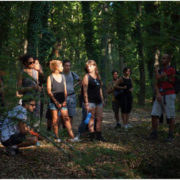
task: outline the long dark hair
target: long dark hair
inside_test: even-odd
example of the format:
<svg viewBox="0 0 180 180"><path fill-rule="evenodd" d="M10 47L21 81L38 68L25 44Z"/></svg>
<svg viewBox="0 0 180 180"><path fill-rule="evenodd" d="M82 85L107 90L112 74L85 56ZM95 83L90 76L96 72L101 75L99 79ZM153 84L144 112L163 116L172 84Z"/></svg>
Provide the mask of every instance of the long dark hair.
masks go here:
<svg viewBox="0 0 180 180"><path fill-rule="evenodd" d="M24 54L26 55L21 56L19 59L22 64L25 65L27 64L29 58L33 58L33 56L28 54Z"/></svg>

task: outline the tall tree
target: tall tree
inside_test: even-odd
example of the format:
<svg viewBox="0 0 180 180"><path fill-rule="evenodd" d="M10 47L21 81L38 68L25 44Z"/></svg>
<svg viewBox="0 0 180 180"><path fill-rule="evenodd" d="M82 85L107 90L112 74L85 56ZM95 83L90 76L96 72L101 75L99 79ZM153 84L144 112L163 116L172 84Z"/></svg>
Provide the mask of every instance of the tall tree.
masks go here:
<svg viewBox="0 0 180 180"><path fill-rule="evenodd" d="M145 65L143 53L143 46L142 31L141 26L142 10L142 6L141 2L139 2L135 5L137 5L137 13L138 15L136 23L136 32L137 40L136 38L137 44L137 49L139 65L140 81L139 80L140 87L138 99L138 103L141 105L144 105L145 103Z"/></svg>
<svg viewBox="0 0 180 180"><path fill-rule="evenodd" d="M27 52L35 57L39 56L38 55L38 46L40 33L42 25L42 13L44 9L44 3L46 2L37 2L33 1L31 5L30 13L28 23L27 35L28 45Z"/></svg>
<svg viewBox="0 0 180 180"><path fill-rule="evenodd" d="M91 9L90 6L91 2L85 1L87 2L83 1L81 2L82 6L83 23L85 38L85 45L88 59L92 59L97 60L97 57L94 45L93 37L94 39L94 33L92 21Z"/></svg>
<svg viewBox="0 0 180 180"><path fill-rule="evenodd" d="M0 2L0 28L1 26L0 31L0 56L2 53L2 47L4 42L7 42L9 29L10 29L10 23L9 23L11 19L10 15L9 11L10 13L11 4L6 2Z"/></svg>

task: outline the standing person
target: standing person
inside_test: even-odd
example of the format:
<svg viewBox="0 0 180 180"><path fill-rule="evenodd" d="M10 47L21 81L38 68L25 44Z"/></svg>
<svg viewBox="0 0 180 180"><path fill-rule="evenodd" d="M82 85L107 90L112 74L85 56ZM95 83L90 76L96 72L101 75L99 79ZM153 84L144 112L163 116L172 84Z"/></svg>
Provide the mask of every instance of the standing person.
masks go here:
<svg viewBox="0 0 180 180"><path fill-rule="evenodd" d="M39 74L43 74L42 70L38 64L35 64L35 62L34 58L30 55L25 55L21 57L20 60L23 65L23 69L18 78L17 86L18 90L16 93L17 97L30 96L34 96L36 99L36 107L34 111L34 117L37 119L34 125L35 127L39 126L40 120L40 92L42 91L42 87L40 86L39 85Z"/></svg>
<svg viewBox="0 0 180 180"><path fill-rule="evenodd" d="M118 91L115 87L115 84L118 79L118 71L114 71L116 70L112 71L112 75L113 79L112 82L109 83L107 91L108 94L112 94L112 107L114 114L114 116L116 120L116 128L120 128L121 126L119 117L120 101L115 97L118 93L119 89Z"/></svg>
<svg viewBox="0 0 180 180"><path fill-rule="evenodd" d="M88 126L90 132L90 136L91 140L96 139L101 141L105 141L103 137L101 132L102 124L103 105L104 101L103 96L101 84L102 84L98 70L96 62L93 60L89 60L86 62L86 66L85 66L87 73L84 77L82 83L83 88L82 92L83 98L83 102L86 109L86 111L91 113L91 117ZM96 119L96 131L95 133L94 126L94 119Z"/></svg>
<svg viewBox="0 0 180 180"><path fill-rule="evenodd" d="M9 111L7 116L3 122L2 126L1 139L2 145L6 147L6 150L9 155L15 155L19 152L19 148L21 147L25 147L29 146L36 145L38 141L38 137L36 136L32 136L32 130L28 127L27 122L27 118L28 112L33 112L35 108L35 102L33 99L30 99L26 100L22 100L22 105L17 105L19 106L14 107L12 111Z"/></svg>
<svg viewBox="0 0 180 180"><path fill-rule="evenodd" d="M75 73L71 71L71 62L68 60L64 60L63 63L63 69L64 67L63 73L65 77L66 81L67 91L67 103L68 113L71 120L71 125L73 121L73 116L75 115L76 111L76 96L74 88L79 84L80 84L80 80L79 76ZM74 85L74 81L79 81L75 84Z"/></svg>
<svg viewBox="0 0 180 180"><path fill-rule="evenodd" d="M155 68L156 85L155 83L156 97L156 98L153 104L151 116L152 116L152 131L150 135L149 139L157 139L158 133L157 135L158 124L158 120L159 118L162 114L164 111L166 114L166 116L169 120L169 132L168 136L167 141L170 142L172 141L174 136L173 136L175 120L175 101L176 97L175 90L174 84L175 86L175 76L176 72L174 68L170 66L169 65L171 61L171 59L170 55L166 54L165 53L162 57L161 61L162 65L162 68L159 72L157 68Z"/></svg>
<svg viewBox="0 0 180 180"><path fill-rule="evenodd" d="M123 122L123 125L126 130L131 127L132 127L129 123L129 115L132 109L132 100L133 102L132 93L132 79L130 77L131 73L131 69L127 67L126 66L123 70L123 76L119 78L116 82L115 88L121 90L119 95L119 99L121 108L121 114Z"/></svg>
<svg viewBox="0 0 180 180"><path fill-rule="evenodd" d="M73 142L77 142L79 140L75 138L74 137L74 133L73 133L71 124L70 119L68 115L67 104L67 98L66 81L64 75L62 74L63 70L62 62L58 60L52 60L50 63L50 68L52 72L52 73L47 79L47 91L48 95L50 98L49 108L51 112L52 118L52 125L54 133L56 137L55 141L57 142L61 142L61 139L59 139L59 135L58 133L59 127L58 129L59 114L58 114L60 110L60 112L66 128L67 128L69 135L72 139L69 141Z"/></svg>

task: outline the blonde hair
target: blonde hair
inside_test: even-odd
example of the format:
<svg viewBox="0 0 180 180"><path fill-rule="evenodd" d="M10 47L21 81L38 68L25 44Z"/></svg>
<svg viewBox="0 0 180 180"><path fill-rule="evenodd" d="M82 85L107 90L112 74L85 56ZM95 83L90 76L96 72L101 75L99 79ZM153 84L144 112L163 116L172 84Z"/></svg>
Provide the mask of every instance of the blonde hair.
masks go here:
<svg viewBox="0 0 180 180"><path fill-rule="evenodd" d="M95 67L95 73L97 77L98 80L101 80L98 70L98 68L95 60L89 60L86 62L85 69L88 74L88 66L90 65L94 65Z"/></svg>
<svg viewBox="0 0 180 180"><path fill-rule="evenodd" d="M53 72L57 69L58 65L62 64L62 61L58 60L51 60L50 63L50 70Z"/></svg>

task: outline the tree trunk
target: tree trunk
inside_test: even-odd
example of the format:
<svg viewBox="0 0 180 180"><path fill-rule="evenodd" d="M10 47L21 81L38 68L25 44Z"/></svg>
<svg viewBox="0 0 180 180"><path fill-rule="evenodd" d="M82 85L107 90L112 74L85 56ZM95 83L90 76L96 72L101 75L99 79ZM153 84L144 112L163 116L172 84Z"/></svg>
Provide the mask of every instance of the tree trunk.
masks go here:
<svg viewBox="0 0 180 180"><path fill-rule="evenodd" d="M139 62L139 67L140 79L139 83L140 85L140 89L139 93L138 100L139 105L144 105L145 103L145 64L143 54L142 36L142 32L140 24L140 19L137 19L136 25L137 35L137 50ZM141 5L138 1L137 8L137 10L140 17L141 17L142 14L141 9Z"/></svg>
<svg viewBox="0 0 180 180"><path fill-rule="evenodd" d="M97 57L94 46L93 37L94 34L92 22L92 17L90 7L90 2L86 1L88 2L81 1L83 2L81 2L82 6L83 22L85 38L85 46L88 58L89 59L93 59L97 61L98 60Z"/></svg>
<svg viewBox="0 0 180 180"><path fill-rule="evenodd" d="M33 55L31 56L37 57L38 55L38 49L39 39L41 28L41 21L42 13L44 6L44 2L40 2L41 1L37 2L32 2L30 12L30 14L27 27L28 27L27 32L28 45L27 49L27 53Z"/></svg>
<svg viewBox="0 0 180 180"><path fill-rule="evenodd" d="M8 37L9 27L10 29L9 24L9 20L11 20L10 14L11 4L8 2L0 2L0 56L2 53L2 49L3 43L7 41Z"/></svg>
<svg viewBox="0 0 180 180"><path fill-rule="evenodd" d="M119 71L119 72L121 76L123 71L124 65L124 56L123 49L125 45L124 43L125 41L125 32L126 34L125 27L125 21L124 23L125 19L123 13L123 9L125 6L124 7L124 2L117 2L115 3L114 4L114 14L116 26L117 34L118 38L118 42L119 58L119 66L120 64Z"/></svg>

